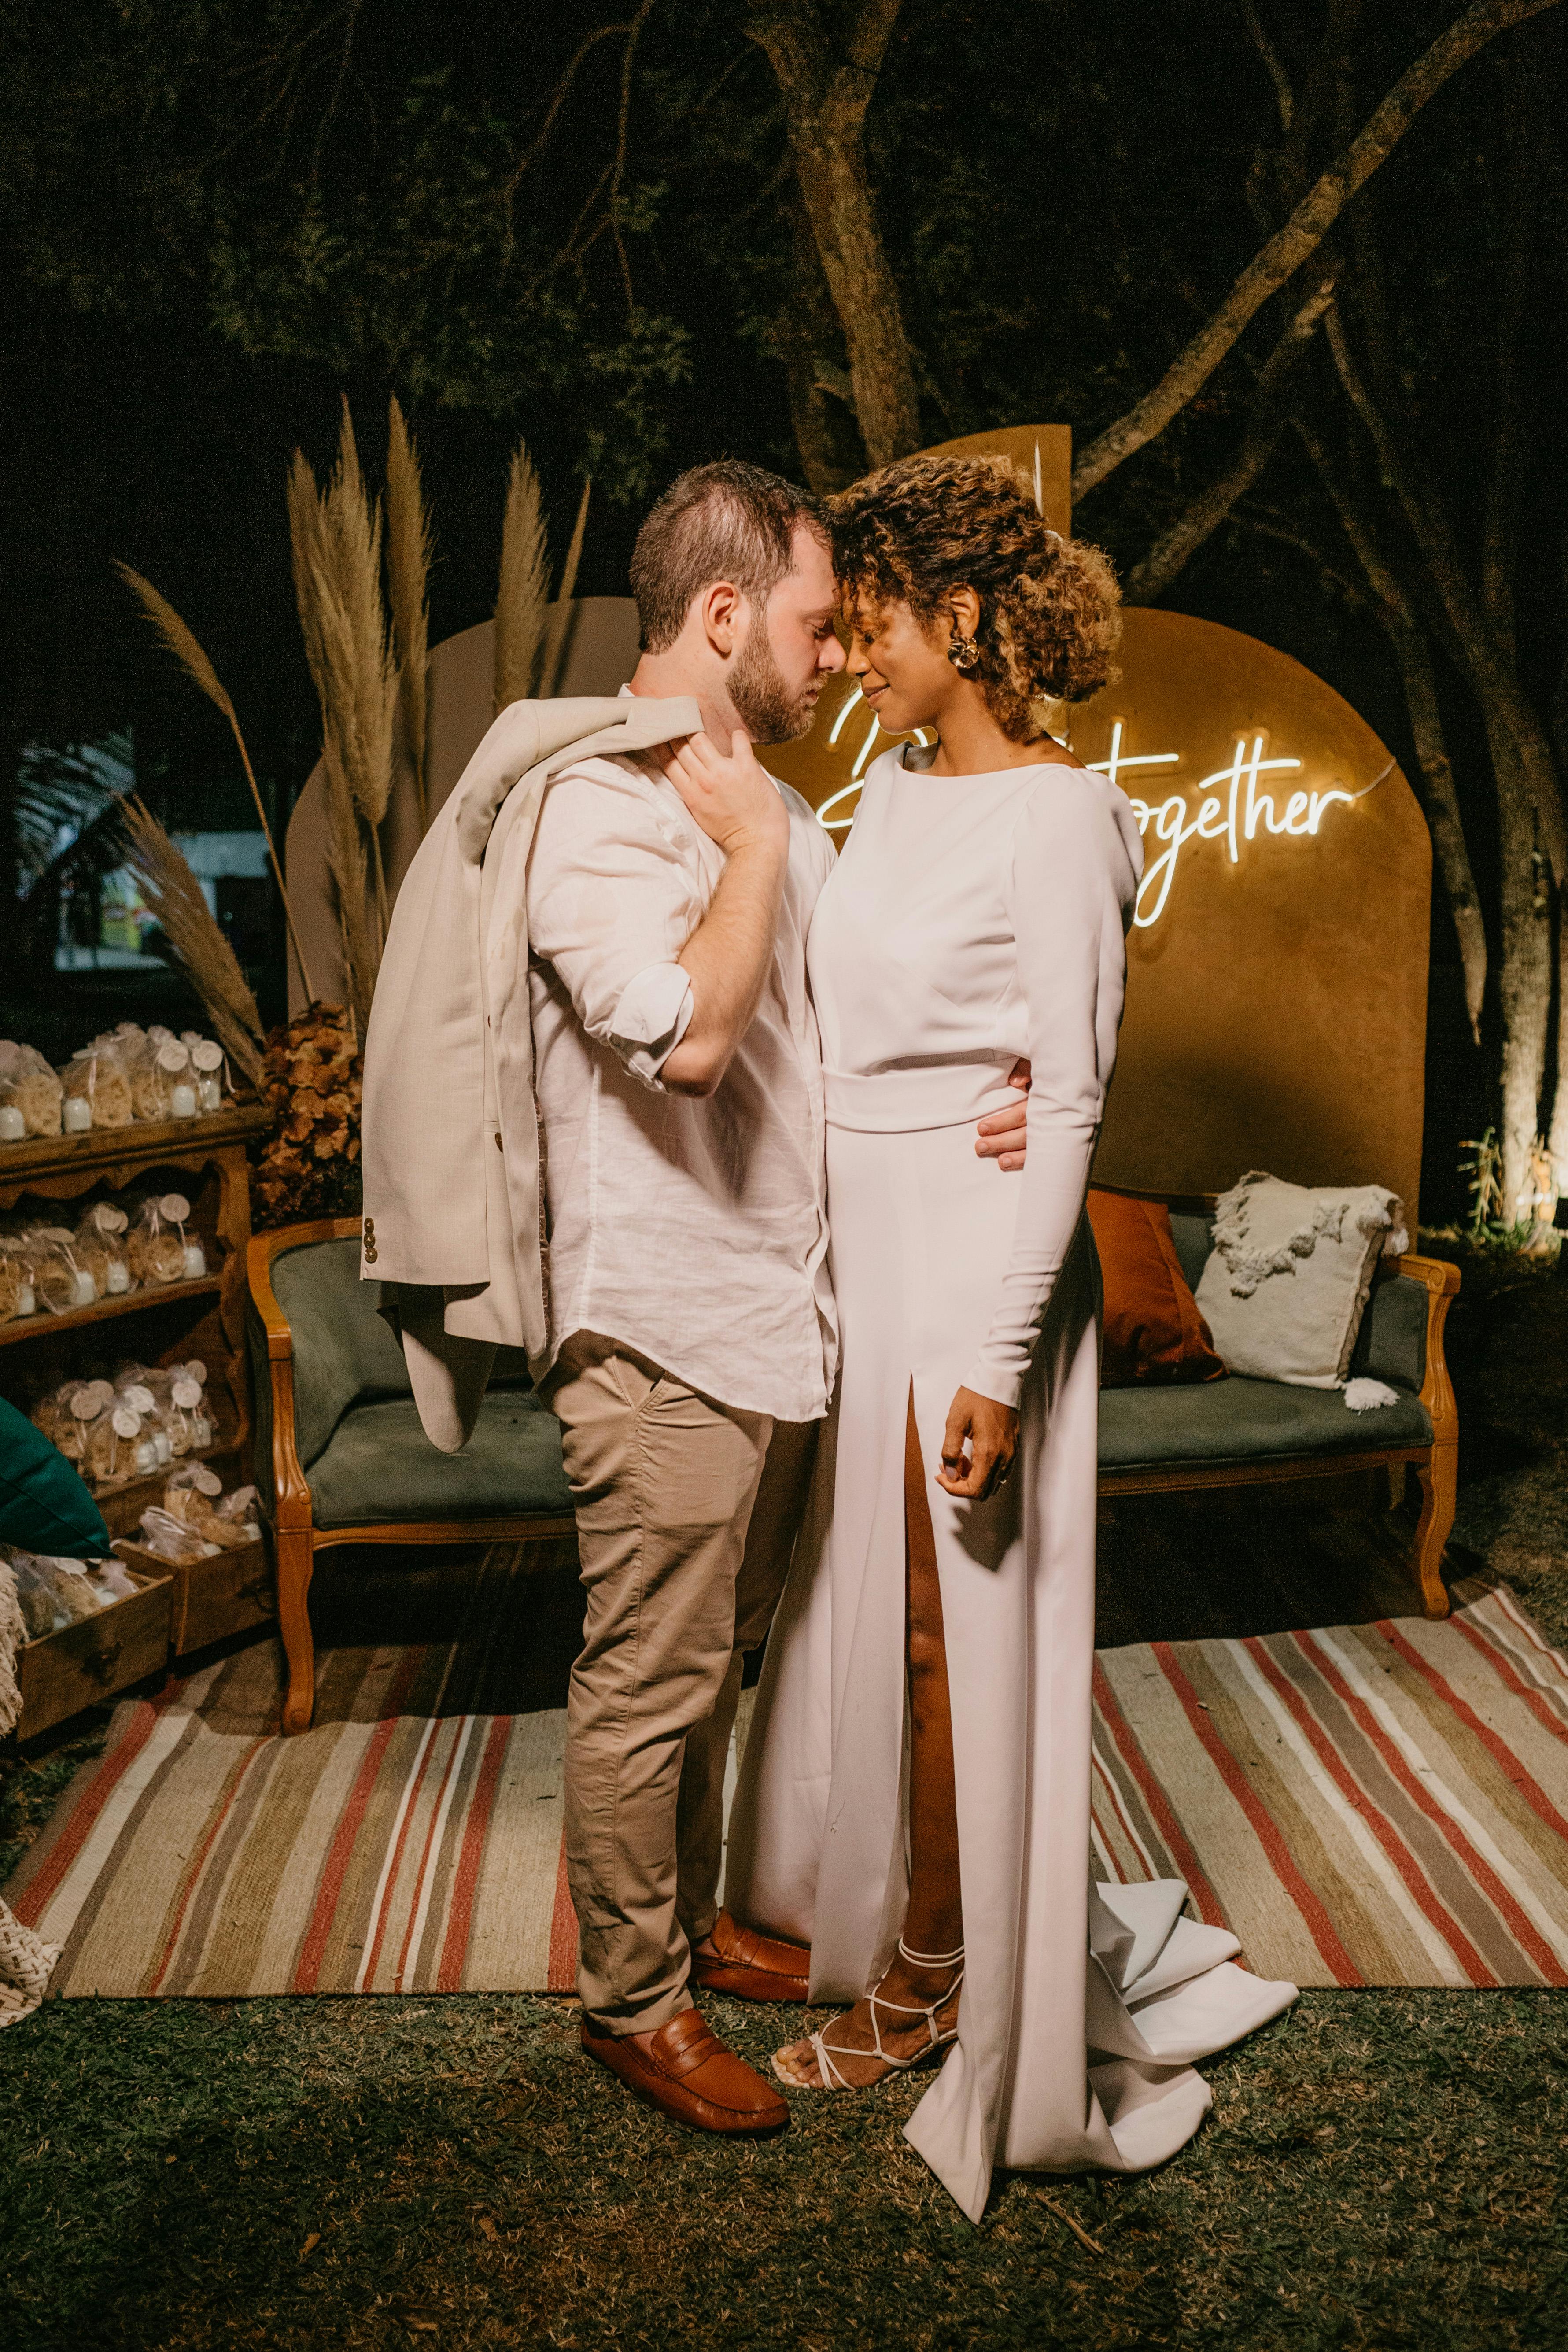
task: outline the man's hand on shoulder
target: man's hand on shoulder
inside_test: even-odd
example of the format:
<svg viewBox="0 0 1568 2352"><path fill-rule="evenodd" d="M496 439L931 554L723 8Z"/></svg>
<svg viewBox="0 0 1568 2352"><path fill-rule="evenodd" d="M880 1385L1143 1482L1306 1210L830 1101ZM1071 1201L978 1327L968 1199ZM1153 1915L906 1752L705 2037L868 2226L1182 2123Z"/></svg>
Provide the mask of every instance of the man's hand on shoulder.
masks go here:
<svg viewBox="0 0 1568 2352"><path fill-rule="evenodd" d="M976 1155L995 1160L1001 1171L1012 1172L1022 1169L1026 1163L1027 1097L1032 1077L1032 1066L1026 1058L1019 1058L1008 1075L1007 1085L1017 1090L1016 1101L977 1122Z"/></svg>
<svg viewBox="0 0 1568 2352"><path fill-rule="evenodd" d="M664 749L663 772L696 823L728 856L753 848L786 856L789 839L788 814L782 793L756 759L749 737L736 730L727 752L704 732L674 740Z"/></svg>

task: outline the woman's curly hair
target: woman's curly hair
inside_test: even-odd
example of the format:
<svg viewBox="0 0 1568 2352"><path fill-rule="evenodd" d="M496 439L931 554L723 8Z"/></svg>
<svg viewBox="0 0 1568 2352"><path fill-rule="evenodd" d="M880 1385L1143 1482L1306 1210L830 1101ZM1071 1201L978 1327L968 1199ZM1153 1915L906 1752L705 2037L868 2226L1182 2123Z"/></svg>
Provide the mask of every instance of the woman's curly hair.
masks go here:
<svg viewBox="0 0 1568 2352"><path fill-rule="evenodd" d="M1025 742L1044 730L1037 706L1047 700L1079 701L1115 676L1111 660L1121 635L1120 590L1109 559L1092 544L1062 539L1047 526L1023 478L1005 456L938 456L905 458L873 473L830 500L828 510L833 558L847 613L902 601L924 627L951 614L948 597L961 584L973 588L983 608L975 633L981 658L972 672L994 718L1009 739Z"/></svg>

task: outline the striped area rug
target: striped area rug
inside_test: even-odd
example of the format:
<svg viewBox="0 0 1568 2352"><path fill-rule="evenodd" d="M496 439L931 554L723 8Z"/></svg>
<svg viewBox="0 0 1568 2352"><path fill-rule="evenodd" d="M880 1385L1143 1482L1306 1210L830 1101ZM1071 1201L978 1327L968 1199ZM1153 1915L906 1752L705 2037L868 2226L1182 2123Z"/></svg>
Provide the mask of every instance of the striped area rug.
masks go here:
<svg viewBox="0 0 1568 2352"><path fill-rule="evenodd" d="M567 1990L572 1982L576 1931L562 1867L562 1712L493 1712L497 1680L456 1644L326 1654L317 1727L296 1740L279 1738L279 1657L264 1644L115 1713L104 1756L83 1767L5 1892L18 1917L65 1949L53 1990L69 1996ZM1184 1876L1202 1917L1234 1928L1258 1973L1318 1985L1568 1984L1568 1669L1504 1587L1476 1597L1444 1623L1407 1620L1257 1638L1134 1646L1100 1653L1095 1674L1093 1845L1097 1873L1109 1879Z"/></svg>

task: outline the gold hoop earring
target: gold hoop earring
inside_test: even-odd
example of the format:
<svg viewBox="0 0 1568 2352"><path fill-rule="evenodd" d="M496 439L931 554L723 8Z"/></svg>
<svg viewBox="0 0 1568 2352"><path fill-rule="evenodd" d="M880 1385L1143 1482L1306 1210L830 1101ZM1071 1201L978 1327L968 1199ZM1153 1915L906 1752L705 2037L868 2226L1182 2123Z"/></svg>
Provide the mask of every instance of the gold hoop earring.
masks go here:
<svg viewBox="0 0 1568 2352"><path fill-rule="evenodd" d="M979 667L980 650L976 638L972 635L966 636L954 630L948 649L948 659L960 673L968 673Z"/></svg>

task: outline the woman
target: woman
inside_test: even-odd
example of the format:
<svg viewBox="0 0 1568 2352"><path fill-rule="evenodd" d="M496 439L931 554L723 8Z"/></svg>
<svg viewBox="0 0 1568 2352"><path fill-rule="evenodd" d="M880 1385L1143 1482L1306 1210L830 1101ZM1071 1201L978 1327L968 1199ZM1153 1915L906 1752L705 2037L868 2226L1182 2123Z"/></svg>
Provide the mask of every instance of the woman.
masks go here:
<svg viewBox="0 0 1568 2352"><path fill-rule="evenodd" d="M773 1634L731 1823L728 1905L739 1918L811 1946L811 2000L853 2001L849 2013L775 2057L780 2077L801 2088L860 2088L955 2044L907 2132L972 2220L984 2209L993 2166L1136 2170L1166 2158L1194 2131L1211 2096L1189 2063L1275 2015L1295 1994L1228 1966L1236 1938L1182 1918L1179 1884L1090 1889L1089 1832L1098 1394L1098 1271L1083 1205L1117 1040L1142 846L1130 803L1044 731L1043 705L1084 697L1106 681L1119 629L1115 580L1100 552L1052 534L1004 459L940 457L902 460L842 495L831 516L854 676L886 731L936 730L935 751L890 751L870 767L849 842L816 907L807 951L825 1064L833 1275L841 1319L842 1374L804 1533ZM1026 1172L1005 1185L974 1154L972 1123L1005 1098L1006 1071L1025 1053L1034 1063Z"/></svg>

